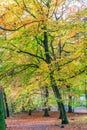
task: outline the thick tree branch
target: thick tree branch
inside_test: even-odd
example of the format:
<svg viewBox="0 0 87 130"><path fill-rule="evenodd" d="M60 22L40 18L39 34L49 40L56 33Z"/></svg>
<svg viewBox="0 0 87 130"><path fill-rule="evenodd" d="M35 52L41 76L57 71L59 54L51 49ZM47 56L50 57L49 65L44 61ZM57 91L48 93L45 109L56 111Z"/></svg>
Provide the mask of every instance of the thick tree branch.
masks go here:
<svg viewBox="0 0 87 130"><path fill-rule="evenodd" d="M24 26L31 24L38 22L40 21L35 20L37 21L33 21L26 23L15 29L6 28L1 26L0 27L1 30L8 31L16 31L22 28L22 27L26 27Z"/></svg>
<svg viewBox="0 0 87 130"><path fill-rule="evenodd" d="M22 53L27 54L31 56L36 57L45 61L46 61L44 58L39 56L35 54L33 54L29 52L21 50L16 51L19 53Z"/></svg>
<svg viewBox="0 0 87 130"><path fill-rule="evenodd" d="M44 58L39 56L35 54L33 54L29 52L22 50L18 48L16 49L19 49L15 52L19 53L23 53L29 55L33 57L36 57L45 61L46 61ZM7 49L13 51L15 51L15 49L6 47L2 47L2 48ZM16 46L12 44L15 48Z"/></svg>

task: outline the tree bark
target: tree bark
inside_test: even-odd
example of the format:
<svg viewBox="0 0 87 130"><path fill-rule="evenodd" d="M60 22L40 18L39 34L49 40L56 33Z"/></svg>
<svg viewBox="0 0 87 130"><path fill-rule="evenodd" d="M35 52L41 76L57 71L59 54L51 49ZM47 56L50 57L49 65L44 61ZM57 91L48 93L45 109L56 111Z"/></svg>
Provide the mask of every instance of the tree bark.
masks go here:
<svg viewBox="0 0 87 130"><path fill-rule="evenodd" d="M87 108L87 83L85 79L85 95L86 105L85 103L86 106L86 110Z"/></svg>
<svg viewBox="0 0 87 130"><path fill-rule="evenodd" d="M60 93L55 80L53 75L53 71L50 70L49 76L50 74L50 80L51 86L55 96L58 100L57 99L57 104L58 104L61 116L62 122L62 124L68 124L69 122L67 118L66 112L64 106ZM51 63L51 58L49 53L48 40L47 32L44 32L44 44L43 42L45 53L46 59L46 63L49 64ZM43 28L46 30L46 27ZM61 101L58 101L59 100Z"/></svg>
<svg viewBox="0 0 87 130"><path fill-rule="evenodd" d="M72 105L72 96L70 94L68 97L69 101L68 102L68 112L71 113L73 112ZM67 85L68 92L70 93L71 91L71 89L69 85Z"/></svg>
<svg viewBox="0 0 87 130"><path fill-rule="evenodd" d="M5 120L4 107L3 98L2 89L0 87L0 130L6 130Z"/></svg>
<svg viewBox="0 0 87 130"><path fill-rule="evenodd" d="M71 106L72 102L72 96L69 96L68 108L68 112L71 113L73 113L72 104Z"/></svg>
<svg viewBox="0 0 87 130"><path fill-rule="evenodd" d="M44 104L45 107L44 112L44 116L47 117L51 115L49 115L48 104L48 95L49 97L48 87L46 85L45 90L45 96L46 100Z"/></svg>
<svg viewBox="0 0 87 130"><path fill-rule="evenodd" d="M57 98L57 103L59 107L60 113L60 114L62 121L61 123L64 124L68 124L69 123L66 113L62 99L62 97L61 96L58 88L55 80L53 76L53 72L51 72L50 75L50 80L52 88L56 98ZM59 101L58 102L58 100L59 100Z"/></svg>
<svg viewBox="0 0 87 130"><path fill-rule="evenodd" d="M7 100L5 92L3 93L4 95L5 104L6 110L6 116L9 117L10 116L9 111Z"/></svg>
<svg viewBox="0 0 87 130"><path fill-rule="evenodd" d="M33 115L32 114L32 110L30 109L28 113L29 116Z"/></svg>

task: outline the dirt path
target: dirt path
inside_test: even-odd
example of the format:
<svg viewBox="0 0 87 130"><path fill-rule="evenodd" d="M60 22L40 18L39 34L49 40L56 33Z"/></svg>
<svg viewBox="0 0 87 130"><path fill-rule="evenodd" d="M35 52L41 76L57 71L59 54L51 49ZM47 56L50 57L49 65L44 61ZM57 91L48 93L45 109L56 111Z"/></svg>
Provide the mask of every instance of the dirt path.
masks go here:
<svg viewBox="0 0 87 130"><path fill-rule="evenodd" d="M40 113L33 113L33 115L31 116L26 115L28 114L18 114L6 120L7 124L7 130L62 130L60 129L69 130L87 130L87 114L70 114L72 115L68 114L68 115L70 123L69 125L64 125L62 129L61 126L62 128L61 123L61 122L58 118L57 116L59 115L55 112L51 112L50 115L52 116L45 118L47 117L43 117L43 113L42 112ZM56 125L57 124L59 125Z"/></svg>

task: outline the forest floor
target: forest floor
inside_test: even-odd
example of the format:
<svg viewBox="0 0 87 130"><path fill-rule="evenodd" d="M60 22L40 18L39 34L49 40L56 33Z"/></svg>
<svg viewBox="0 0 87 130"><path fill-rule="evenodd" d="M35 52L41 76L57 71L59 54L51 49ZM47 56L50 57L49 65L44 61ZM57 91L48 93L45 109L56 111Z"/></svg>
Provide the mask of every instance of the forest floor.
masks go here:
<svg viewBox="0 0 87 130"><path fill-rule="evenodd" d="M26 113L24 113L16 114L11 117L7 119L6 118L7 129L5 130L62 130L60 129L69 130L87 130L87 112L86 114L84 113L70 113L72 114L67 113L69 121L69 124L67 125L63 125L62 127L61 122L61 121L62 120L58 119L58 112L50 112L50 116L48 117L44 117L43 114L45 113L38 111L40 112L33 112L31 116L30 116Z"/></svg>

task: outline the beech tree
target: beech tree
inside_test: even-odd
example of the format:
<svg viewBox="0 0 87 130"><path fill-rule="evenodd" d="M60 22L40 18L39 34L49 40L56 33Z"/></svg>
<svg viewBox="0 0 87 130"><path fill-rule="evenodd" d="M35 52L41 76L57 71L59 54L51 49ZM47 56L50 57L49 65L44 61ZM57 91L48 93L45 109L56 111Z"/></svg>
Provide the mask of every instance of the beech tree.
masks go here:
<svg viewBox="0 0 87 130"><path fill-rule="evenodd" d="M73 14L71 17L68 13L66 17L67 18L63 18L67 9L64 7L67 6L67 2L64 0L55 1L53 0L45 0L47 1L39 0L28 0L30 1L24 0L26 1L22 0L19 1L15 0L16 1L12 3L3 7L5 11L4 12L2 11L0 20L2 24L1 23L0 28L5 32L10 32L10 34L8 33L5 35L9 35L4 43L0 44L3 51L3 61L1 69L2 69L2 74L1 72L0 78L2 79L6 76L20 74L21 74L22 71L24 75L28 74L30 78L31 77L32 77L39 74L41 77L45 74L44 78L48 75L48 81L47 81L50 85L52 89L57 100L56 100L59 107L60 112L60 116L63 124L68 124L68 120L66 114L63 101L59 89L60 89L59 84L64 84L64 82L67 82L69 78L74 78L75 76L80 74L84 72L87 66L86 65L86 59L83 52L83 49L86 50L86 45L85 30L84 31L85 25L86 24L80 21L82 20L77 17L81 15L79 13ZM84 65L81 64L78 68L74 70L77 66L74 62L78 62L83 59ZM81 51L83 55L81 57ZM30 76L31 72L33 76ZM73 68L70 67L73 65ZM83 14L85 14L84 11ZM8 55L8 60L7 58ZM3 70L4 67L4 72ZM32 68L31 70L29 69Z"/></svg>

